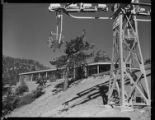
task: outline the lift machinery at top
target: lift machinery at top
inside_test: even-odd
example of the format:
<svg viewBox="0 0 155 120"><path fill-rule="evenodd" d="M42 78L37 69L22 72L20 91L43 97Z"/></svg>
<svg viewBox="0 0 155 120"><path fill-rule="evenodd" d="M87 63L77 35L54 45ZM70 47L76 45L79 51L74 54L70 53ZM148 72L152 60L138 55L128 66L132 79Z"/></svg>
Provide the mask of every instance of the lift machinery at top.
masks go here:
<svg viewBox="0 0 155 120"><path fill-rule="evenodd" d="M138 21L147 22L151 19L147 19L151 14L151 7L150 9L151 4L147 3L140 3L139 0L132 0L131 3L121 4L118 3L114 4L98 4L92 3L94 4L88 3L65 3L67 4L53 3L49 5L49 11L56 13L56 17L58 21L56 29L56 33L51 33L51 36L55 35L55 39L50 42L55 42L61 44L62 35L63 13L73 18L80 19L92 19L113 20L113 41L112 62L110 75L108 97L107 104L111 104L118 105L123 107L128 106L126 107L131 107L135 105L151 105L151 100L150 89L146 75L146 71L145 71L143 58L139 41L138 31L138 27L137 23ZM71 13L84 13L91 12L95 14L97 12L108 12L111 10L112 15L110 16L83 16L76 16ZM146 16L142 19L138 19L138 16Z"/></svg>

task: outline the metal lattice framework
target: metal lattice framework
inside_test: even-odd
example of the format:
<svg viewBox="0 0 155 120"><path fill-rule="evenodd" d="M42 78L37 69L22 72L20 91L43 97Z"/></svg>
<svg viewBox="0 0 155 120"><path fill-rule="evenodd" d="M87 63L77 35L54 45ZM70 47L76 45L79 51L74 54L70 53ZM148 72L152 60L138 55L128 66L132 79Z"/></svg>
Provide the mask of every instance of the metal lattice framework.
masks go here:
<svg viewBox="0 0 155 120"><path fill-rule="evenodd" d="M143 100L142 99L141 105L150 105L150 100L151 100L150 96L150 92L147 79L146 76L142 54L139 41L138 32L138 28L137 24L136 17L133 13L137 13L136 12L138 8L137 6L132 6L134 11L130 11L127 9L120 8L120 12L116 18L115 17L113 28L113 41L112 64L113 62L111 76L109 87L108 101L109 99L109 104L117 101L117 102L123 106L125 106L140 105L140 104L136 102L135 97L136 97L138 93ZM117 94L117 97L114 98L114 94ZM131 8L131 4L127 7ZM117 99L121 101L114 100ZM127 64L129 65L127 68ZM115 66L118 65L117 67Z"/></svg>
<svg viewBox="0 0 155 120"><path fill-rule="evenodd" d="M127 4L118 4L118 3L111 6L106 4L94 4L96 5L90 4L81 3L73 4L70 3L63 5L57 3L55 4L50 4L49 9L50 11L55 12L56 12L56 16L58 21L57 26L57 31L56 33L57 37L55 40L59 43L60 43L62 34L63 13L64 13L73 18L80 19L98 19L109 20L113 19L114 20L113 25L113 44L112 59L112 63L109 84L108 100L108 104L113 104L122 106L143 105L150 105L151 103L150 91L146 75L146 72L144 67L144 63L140 46L138 32L138 28L137 21L140 21L147 22L151 20L147 19L137 19L138 14L139 15L144 16L150 16L151 12L150 8L150 4L143 3L139 3L139 0L133 0L131 3ZM104 12L108 12L109 10L109 6L114 8L113 10L113 14L109 17L76 16L70 13L89 12L93 12L95 13L100 11ZM141 98L141 102L139 103L136 102L136 97L139 95ZM60 26L60 32L59 29L59 24Z"/></svg>

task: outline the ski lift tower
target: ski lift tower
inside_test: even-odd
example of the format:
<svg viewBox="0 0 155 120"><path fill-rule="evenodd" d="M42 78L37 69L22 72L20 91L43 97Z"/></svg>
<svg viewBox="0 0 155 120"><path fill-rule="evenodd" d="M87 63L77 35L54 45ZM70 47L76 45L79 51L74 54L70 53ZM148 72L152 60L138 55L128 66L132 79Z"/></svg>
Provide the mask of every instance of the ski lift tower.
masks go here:
<svg viewBox="0 0 155 120"><path fill-rule="evenodd" d="M57 26L57 31L56 33L57 37L56 41L60 44L62 32L63 13L73 18L80 19L92 19L113 20L113 27L112 25L113 33L113 42L112 61L109 84L108 99L107 104L111 104L118 105L122 107L128 106L128 107L136 105L146 105L150 106L151 102L150 87L147 80L145 68L140 45L139 41L138 30L138 24L137 26L138 21L147 22L151 21L148 19L138 19L137 16L151 16L151 7L150 9L151 4L147 3L140 3L139 0L132 0L132 3L121 4L117 3L112 5L105 4L77 3L69 3L65 4L53 3L49 5L49 11L56 13L56 17L58 21ZM96 17L90 16L76 16L71 13L92 12L92 13L101 12L108 12L111 8L113 13L109 18L109 16L105 17L100 16ZM140 101L135 100L140 96Z"/></svg>

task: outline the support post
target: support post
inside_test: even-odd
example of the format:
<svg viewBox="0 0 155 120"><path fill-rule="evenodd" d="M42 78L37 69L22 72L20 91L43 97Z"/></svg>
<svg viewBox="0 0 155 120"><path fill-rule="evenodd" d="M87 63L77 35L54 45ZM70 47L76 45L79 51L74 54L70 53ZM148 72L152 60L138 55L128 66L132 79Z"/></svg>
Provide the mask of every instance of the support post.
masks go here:
<svg viewBox="0 0 155 120"><path fill-rule="evenodd" d="M123 48L122 43L123 45L123 41L122 36L123 38L122 34L123 30L122 32L122 19L123 15L121 14L119 17L119 21L120 25L119 32L120 36L119 34L119 45L120 49L119 47L120 53L120 66L121 70L120 68L121 74L121 81L120 79L121 85L121 101L120 101L122 106L124 106L125 102L125 98L124 97L125 93L124 84L124 74L125 68L123 58Z"/></svg>
<svg viewBox="0 0 155 120"><path fill-rule="evenodd" d="M74 62L74 66L73 70L74 68L73 73L73 77L75 81L76 75L76 71L75 64Z"/></svg>
<svg viewBox="0 0 155 120"><path fill-rule="evenodd" d="M86 64L84 68L85 70L85 78L87 78L87 68Z"/></svg>
<svg viewBox="0 0 155 120"><path fill-rule="evenodd" d="M33 80L33 73L31 76L31 83Z"/></svg>
<svg viewBox="0 0 155 120"><path fill-rule="evenodd" d="M22 80L22 75L19 75L19 79L18 84L20 84Z"/></svg>
<svg viewBox="0 0 155 120"><path fill-rule="evenodd" d="M41 76L39 72L39 74L39 79Z"/></svg>
<svg viewBox="0 0 155 120"><path fill-rule="evenodd" d="M46 71L46 73L46 79L48 76Z"/></svg>
<svg viewBox="0 0 155 120"><path fill-rule="evenodd" d="M97 65L97 74L99 74L99 65Z"/></svg>

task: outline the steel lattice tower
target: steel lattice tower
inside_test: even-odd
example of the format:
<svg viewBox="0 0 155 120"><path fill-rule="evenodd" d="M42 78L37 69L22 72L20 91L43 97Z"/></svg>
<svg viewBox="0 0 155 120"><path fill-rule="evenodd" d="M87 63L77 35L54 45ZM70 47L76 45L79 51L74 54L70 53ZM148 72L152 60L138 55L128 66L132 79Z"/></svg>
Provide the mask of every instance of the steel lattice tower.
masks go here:
<svg viewBox="0 0 155 120"><path fill-rule="evenodd" d="M151 101L150 94L150 92L146 75L141 49L139 41L138 31L138 27L136 19L136 16L133 14L137 12L138 7L129 5L124 8L121 8L120 11L114 21L113 28L113 46L112 57L111 78L109 84L108 104L115 102L116 105L116 102L122 106L139 105L150 105ZM135 99L136 99L137 93L139 93L141 98L143 102L139 103L137 103Z"/></svg>

